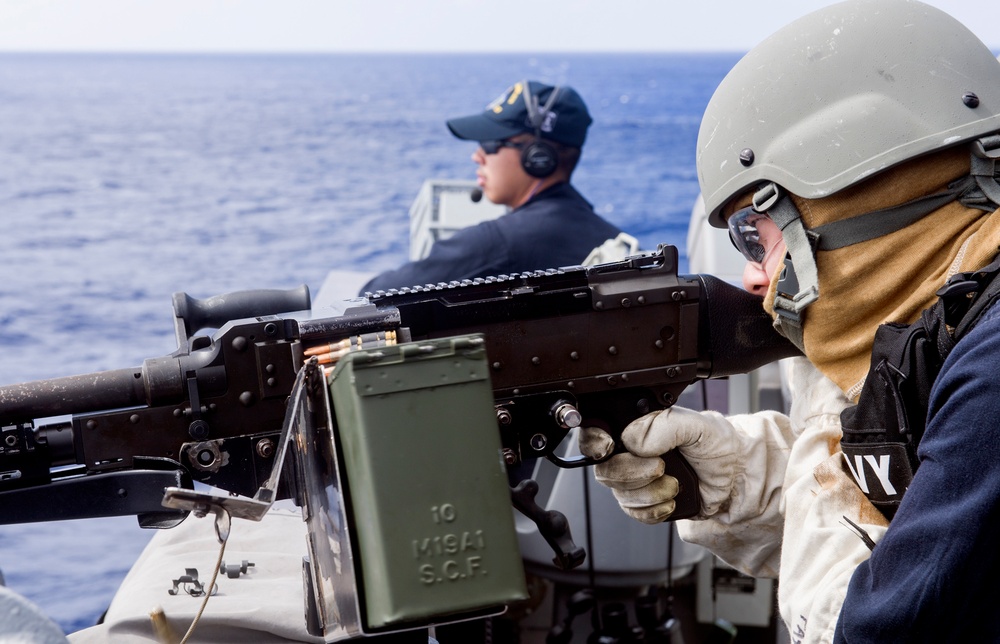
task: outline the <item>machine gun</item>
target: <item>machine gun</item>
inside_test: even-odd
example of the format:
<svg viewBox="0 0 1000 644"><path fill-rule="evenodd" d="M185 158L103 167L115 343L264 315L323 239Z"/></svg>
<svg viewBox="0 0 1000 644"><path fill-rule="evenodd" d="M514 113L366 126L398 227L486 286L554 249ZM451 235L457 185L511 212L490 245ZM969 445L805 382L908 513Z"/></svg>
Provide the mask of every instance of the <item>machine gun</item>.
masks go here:
<svg viewBox="0 0 1000 644"><path fill-rule="evenodd" d="M358 423L357 400L338 406L335 387L317 386L322 368L330 384L343 364L356 366L343 380L356 381L361 365L440 355L480 359L482 375L472 365L469 380L487 382L492 402L486 422L473 411L456 423L470 428L450 438L462 442L473 426L484 426L498 440L500 461L508 467L542 456L565 468L590 465L590 458L557 458L556 448L574 426L601 426L617 438L635 417L673 404L685 387L699 379L742 373L797 351L775 333L757 298L708 275L679 276L676 248L662 245L654 252L599 266L565 268L402 289L346 301L338 311L309 310L309 290L240 292L199 301L179 292L173 298L178 349L169 356L148 359L139 367L0 387L0 524L134 514L144 527L171 527L192 510L203 513L217 505L252 519L257 512L233 500L248 496L264 503L288 495L306 505L310 482L304 470L343 480L332 484L337 493L356 492L381 476L377 465L351 477L351 467L364 457L344 443L346 426ZM580 564L584 552L571 541L564 518L534 505L532 482L523 482L513 490L514 505L537 521L563 568ZM294 477L279 478L296 416L312 418L305 425L329 434L332 452L300 456ZM666 455L668 470L682 482L674 519L692 516L698 512L697 479L680 455ZM368 382L374 400L399 391L443 389L444 381L389 385ZM209 502L192 489L196 480L239 496ZM372 631L414 622L410 617L371 618L358 619ZM417 438L431 458L443 452L435 426ZM346 495L347 522L364 505ZM416 459L408 463L411 473L436 467ZM316 443L315 435L299 434L299 444ZM431 586L443 577L422 569ZM426 545L413 548L418 559L431 552ZM316 410L316 400L335 408L333 413ZM417 620L434 618L435 607ZM437 407L451 408L446 395ZM385 370L377 378L397 378Z"/></svg>

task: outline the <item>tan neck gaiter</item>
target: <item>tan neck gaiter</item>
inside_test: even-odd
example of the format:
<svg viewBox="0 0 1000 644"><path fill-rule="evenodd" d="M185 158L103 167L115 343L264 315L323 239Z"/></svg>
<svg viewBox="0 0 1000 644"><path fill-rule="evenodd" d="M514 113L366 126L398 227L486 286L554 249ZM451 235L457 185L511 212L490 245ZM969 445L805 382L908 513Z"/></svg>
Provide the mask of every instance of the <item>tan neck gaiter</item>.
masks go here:
<svg viewBox="0 0 1000 644"><path fill-rule="evenodd" d="M819 297L805 312L803 336L806 355L814 365L841 387L855 401L868 371L875 330L885 322L911 323L938 299L935 293L953 273L985 267L997 254L1000 247L1000 215L962 206L956 200L906 228L878 238L835 250L818 252L816 258L819 280ZM792 196L807 229L896 205L946 189L947 184L969 172L969 151L962 146L896 167L859 185L822 200L806 200ZM765 302L771 313L779 270L773 279Z"/></svg>

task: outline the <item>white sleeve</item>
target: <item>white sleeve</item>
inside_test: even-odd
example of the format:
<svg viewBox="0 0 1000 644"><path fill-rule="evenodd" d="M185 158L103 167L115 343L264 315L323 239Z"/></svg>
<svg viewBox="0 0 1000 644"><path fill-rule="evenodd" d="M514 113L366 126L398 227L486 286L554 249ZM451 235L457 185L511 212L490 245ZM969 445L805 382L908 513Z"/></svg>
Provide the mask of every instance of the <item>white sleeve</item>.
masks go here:
<svg viewBox="0 0 1000 644"><path fill-rule="evenodd" d="M678 535L684 540L704 547L741 572L756 577L776 577L778 572L781 533L783 525L783 518L780 511L780 492L788 451L792 438L788 418L776 412L763 412L755 414L732 416L726 419L744 438L740 441L745 447L745 453L740 459L728 505L707 519L677 521Z"/></svg>
<svg viewBox="0 0 1000 644"><path fill-rule="evenodd" d="M850 579L856 566L869 557L870 550L844 519L848 519L862 528L875 543L884 533L888 523L863 494L846 470L840 446L841 429L839 412L850 404L839 388L826 378L821 376L808 390L800 392L804 405L793 411L792 424L801 423L804 429L792 448L785 477L782 507L785 519L778 590L779 610L794 644L831 643Z"/></svg>
<svg viewBox="0 0 1000 644"><path fill-rule="evenodd" d="M849 403L838 387L818 371L804 357L782 360L781 367L791 401L790 414L786 416L776 412L762 412L727 417L734 429L746 437L743 443L749 446L744 455L728 509L706 520L677 522L678 532L682 539L705 547L739 571L755 577L778 577L785 525L784 490L839 448L840 429L839 413Z"/></svg>

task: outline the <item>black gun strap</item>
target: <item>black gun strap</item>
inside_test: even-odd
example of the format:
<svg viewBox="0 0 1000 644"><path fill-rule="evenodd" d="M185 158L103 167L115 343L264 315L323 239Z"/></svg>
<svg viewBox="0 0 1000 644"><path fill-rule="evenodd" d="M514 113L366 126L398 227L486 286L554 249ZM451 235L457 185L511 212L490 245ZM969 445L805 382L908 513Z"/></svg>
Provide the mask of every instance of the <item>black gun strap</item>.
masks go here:
<svg viewBox="0 0 1000 644"><path fill-rule="evenodd" d="M946 358L960 338L970 331L1000 294L1000 256L988 266L978 271L954 275L937 293L940 300L923 312L919 320L911 325L882 324L876 332L870 369L857 404L844 410L841 415L843 434L841 446L858 485L875 506L888 518L892 518L919 464L916 455L917 447L924 432L931 388Z"/></svg>

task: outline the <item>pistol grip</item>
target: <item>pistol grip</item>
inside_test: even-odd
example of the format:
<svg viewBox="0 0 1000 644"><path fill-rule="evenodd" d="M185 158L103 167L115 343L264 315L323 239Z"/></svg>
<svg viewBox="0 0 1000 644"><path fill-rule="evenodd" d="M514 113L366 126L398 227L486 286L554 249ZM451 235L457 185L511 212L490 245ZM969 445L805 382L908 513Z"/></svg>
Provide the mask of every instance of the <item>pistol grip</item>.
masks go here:
<svg viewBox="0 0 1000 644"><path fill-rule="evenodd" d="M679 488L675 501L675 508L666 521L672 521L689 518L697 515L700 510L700 498L698 490L698 480L694 470L680 452L675 449L661 456L665 463L665 473L677 479Z"/></svg>

